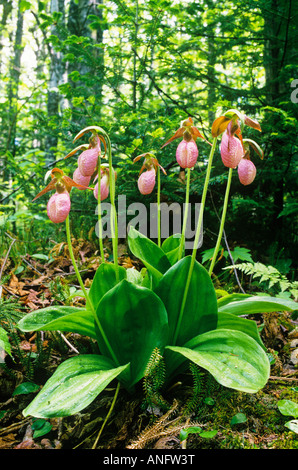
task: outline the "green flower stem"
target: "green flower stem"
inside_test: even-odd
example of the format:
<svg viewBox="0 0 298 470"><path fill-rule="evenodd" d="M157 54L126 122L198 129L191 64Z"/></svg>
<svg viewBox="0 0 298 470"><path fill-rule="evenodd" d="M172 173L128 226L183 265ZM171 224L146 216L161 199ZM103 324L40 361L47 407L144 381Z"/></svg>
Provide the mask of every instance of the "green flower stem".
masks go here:
<svg viewBox="0 0 298 470"><path fill-rule="evenodd" d="M120 388L120 382L118 382L115 393L113 399L113 400L108 413L103 423L95 441L92 447L92 449L96 449L97 444L100 437L107 422L114 408L117 398Z"/></svg>
<svg viewBox="0 0 298 470"><path fill-rule="evenodd" d="M101 257L102 263L105 262L104 251L102 235L102 229L101 210L101 193L100 189L101 175L101 159L99 154L98 161L98 215L99 235L99 240Z"/></svg>
<svg viewBox="0 0 298 470"><path fill-rule="evenodd" d="M217 137L213 138L213 142L209 157L206 173L203 191L202 195L201 204L198 222L194 243L194 247L192 253L190 266L185 286L184 293L180 310L175 332L173 343L175 345L176 343L182 320L189 288L193 270L194 265L196 259L197 247L202 226L203 216L208 187L210 178L211 171L213 158L216 146L217 141Z"/></svg>
<svg viewBox="0 0 298 470"><path fill-rule="evenodd" d="M157 205L158 215L157 213L158 221L158 246L161 247L161 218L160 199L160 189L161 184L160 179L160 168L158 167L158 180L157 199Z"/></svg>
<svg viewBox="0 0 298 470"><path fill-rule="evenodd" d="M209 274L211 277L219 249L221 243L224 227L227 209L228 203L231 184L232 178L233 169L229 168L227 184L226 189L224 202L222 215L221 218L220 228L219 231L217 241L213 255L211 263L209 270Z"/></svg>
<svg viewBox="0 0 298 470"><path fill-rule="evenodd" d="M105 133L104 136L107 142L108 155L109 167L109 177L110 195L110 199L112 208L111 213L111 226L113 249L113 254L114 262L116 269L116 277L117 283L119 280L118 253L118 234L117 213L115 203L115 174L113 170L112 163L112 158L111 143L108 134Z"/></svg>
<svg viewBox="0 0 298 470"><path fill-rule="evenodd" d="M185 235L187 222L188 214L189 197L190 185L190 168L187 168L187 180L186 187L185 206L184 217L182 231L178 256L178 262L182 257L183 250L185 239Z"/></svg>
<svg viewBox="0 0 298 470"><path fill-rule="evenodd" d="M83 282L76 263L72 247L70 231L70 227L69 216L67 216L66 221L66 231L68 247L71 260L79 283L81 287L84 294L86 300L86 304L92 313L94 317L96 323L102 336L107 347L116 365L118 366L120 365L110 344L104 332L95 310L91 302Z"/></svg>

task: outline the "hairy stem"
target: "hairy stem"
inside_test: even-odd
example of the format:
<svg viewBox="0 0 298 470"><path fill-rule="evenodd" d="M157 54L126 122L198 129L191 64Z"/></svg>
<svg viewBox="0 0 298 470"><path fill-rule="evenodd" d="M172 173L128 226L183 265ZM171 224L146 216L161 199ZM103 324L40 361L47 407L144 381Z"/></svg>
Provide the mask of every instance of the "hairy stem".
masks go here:
<svg viewBox="0 0 298 470"><path fill-rule="evenodd" d="M216 244L211 263L209 270L209 275L211 276L213 271L214 265L215 265L217 256L221 242L223 233L226 215L228 203L231 184L232 178L233 169L229 167L228 177L225 195L224 202L219 231Z"/></svg>
<svg viewBox="0 0 298 470"><path fill-rule="evenodd" d="M160 201L160 184L161 186L160 177L160 168L158 167L158 180L157 199L157 209L158 213L157 215L158 219L157 224L158 222L158 246L161 247L161 220Z"/></svg>
<svg viewBox="0 0 298 470"><path fill-rule="evenodd" d="M111 226L113 249L113 254L114 262L116 269L116 278L118 282L119 280L118 255L118 234L117 213L115 203L115 174L112 165L112 158L111 143L108 134L105 133L104 136L107 141L108 156L109 166L109 177L110 193L111 209L112 207L111 214Z"/></svg>
<svg viewBox="0 0 298 470"><path fill-rule="evenodd" d="M194 243L194 247L192 253L190 266L185 286L183 298L177 323L174 337L173 344L175 345L177 340L183 316L190 283L193 271L194 264L196 259L197 247L199 239L202 226L203 216L208 187L210 178L211 171L213 158L216 146L217 141L217 137L213 138L213 142L209 157L206 173L203 191L202 196L199 216Z"/></svg>
<svg viewBox="0 0 298 470"><path fill-rule="evenodd" d="M102 235L102 229L101 210L101 192L100 188L101 178L101 159L99 154L98 161L98 218L99 240L101 257L102 263L105 262L104 251Z"/></svg>
<svg viewBox="0 0 298 470"><path fill-rule="evenodd" d="M187 222L188 214L189 199L190 183L190 168L187 168L187 176L186 191L185 202L184 217L182 231L180 243L178 258L178 262L182 257L183 249L185 241L185 235Z"/></svg>
<svg viewBox="0 0 298 470"><path fill-rule="evenodd" d="M67 216L66 221L66 231L68 247L71 260L79 283L81 287L84 294L86 300L86 304L93 315L96 323L103 338L108 350L109 350L111 356L116 364L119 365L119 361L118 361L112 348L104 332L95 310L86 290L75 260L71 241L70 228L69 216Z"/></svg>
<svg viewBox="0 0 298 470"><path fill-rule="evenodd" d="M108 413L103 423L95 441L92 447L92 449L96 449L97 444L100 437L107 422L114 408L117 398L120 388L120 382L118 382L114 396L113 400Z"/></svg>

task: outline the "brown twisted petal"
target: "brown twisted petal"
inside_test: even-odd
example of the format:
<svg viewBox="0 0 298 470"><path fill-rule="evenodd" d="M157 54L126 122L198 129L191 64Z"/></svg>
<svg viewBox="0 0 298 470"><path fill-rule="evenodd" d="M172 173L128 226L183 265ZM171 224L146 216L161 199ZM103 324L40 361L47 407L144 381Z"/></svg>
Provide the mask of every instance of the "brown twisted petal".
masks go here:
<svg viewBox="0 0 298 470"><path fill-rule="evenodd" d="M258 121L252 119L245 115L244 118L244 123L250 127L255 129L261 132L262 132L260 124L259 125Z"/></svg>

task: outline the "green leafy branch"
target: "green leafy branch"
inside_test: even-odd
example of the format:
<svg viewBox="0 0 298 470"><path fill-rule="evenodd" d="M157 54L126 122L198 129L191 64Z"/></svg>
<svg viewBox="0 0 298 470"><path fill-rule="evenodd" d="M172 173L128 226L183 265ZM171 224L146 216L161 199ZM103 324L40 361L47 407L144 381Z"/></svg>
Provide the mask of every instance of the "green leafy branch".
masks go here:
<svg viewBox="0 0 298 470"><path fill-rule="evenodd" d="M253 279L259 279L259 282L268 282L268 288L270 289L274 286L278 288L282 293L287 291L296 299L298 296L298 282L296 281L292 282L288 280L286 276L280 273L278 269L270 265L267 266L262 263L258 262L249 262L245 263L242 263L225 267L224 269L228 269L235 268L239 270L245 274L252 276Z"/></svg>

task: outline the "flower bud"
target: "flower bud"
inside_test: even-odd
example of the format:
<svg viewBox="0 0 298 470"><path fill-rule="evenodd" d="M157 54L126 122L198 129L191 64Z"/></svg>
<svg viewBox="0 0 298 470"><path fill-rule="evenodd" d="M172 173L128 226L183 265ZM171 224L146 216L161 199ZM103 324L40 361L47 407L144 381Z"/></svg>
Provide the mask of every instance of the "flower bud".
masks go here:
<svg viewBox="0 0 298 470"><path fill-rule="evenodd" d="M179 144L176 151L176 159L181 168L190 168L194 167L198 157L198 149L196 144L194 140L192 139L188 141L182 140Z"/></svg>
<svg viewBox="0 0 298 470"><path fill-rule="evenodd" d="M105 171L102 175L100 182L100 200L102 201L106 199L108 197L109 193L109 177L107 173ZM98 183L96 183L93 193L95 198L98 199Z"/></svg>
<svg viewBox="0 0 298 470"><path fill-rule="evenodd" d="M86 150L81 153L78 159L78 165L80 172L83 176L92 176L97 166L99 153L99 149L100 148L96 147L95 148L91 148Z"/></svg>
<svg viewBox="0 0 298 470"><path fill-rule="evenodd" d="M64 222L68 215L69 214L71 205L69 193L66 191L62 193L57 192L51 196L48 202L47 207L47 212L48 216L52 222L57 223Z"/></svg>
<svg viewBox="0 0 298 470"><path fill-rule="evenodd" d="M138 181L138 187L141 194L146 195L150 194L153 190L155 185L155 178L156 174L155 169L150 169L152 170L147 170L140 175Z"/></svg>
<svg viewBox="0 0 298 470"><path fill-rule="evenodd" d="M83 186L88 186L90 182L91 178L91 176L86 176L82 175L79 168L78 168L74 171L73 176L73 180L77 183ZM78 189L82 190L85 188L79 188Z"/></svg>
<svg viewBox="0 0 298 470"><path fill-rule="evenodd" d="M220 148L222 161L225 166L231 168L236 168L243 156L244 152L240 140L236 137L235 137L226 130L223 135Z"/></svg>
<svg viewBox="0 0 298 470"><path fill-rule="evenodd" d="M256 168L252 161L245 158L243 158L240 162L238 166L238 174L240 182L244 185L248 185L252 183L255 178L256 174Z"/></svg>

